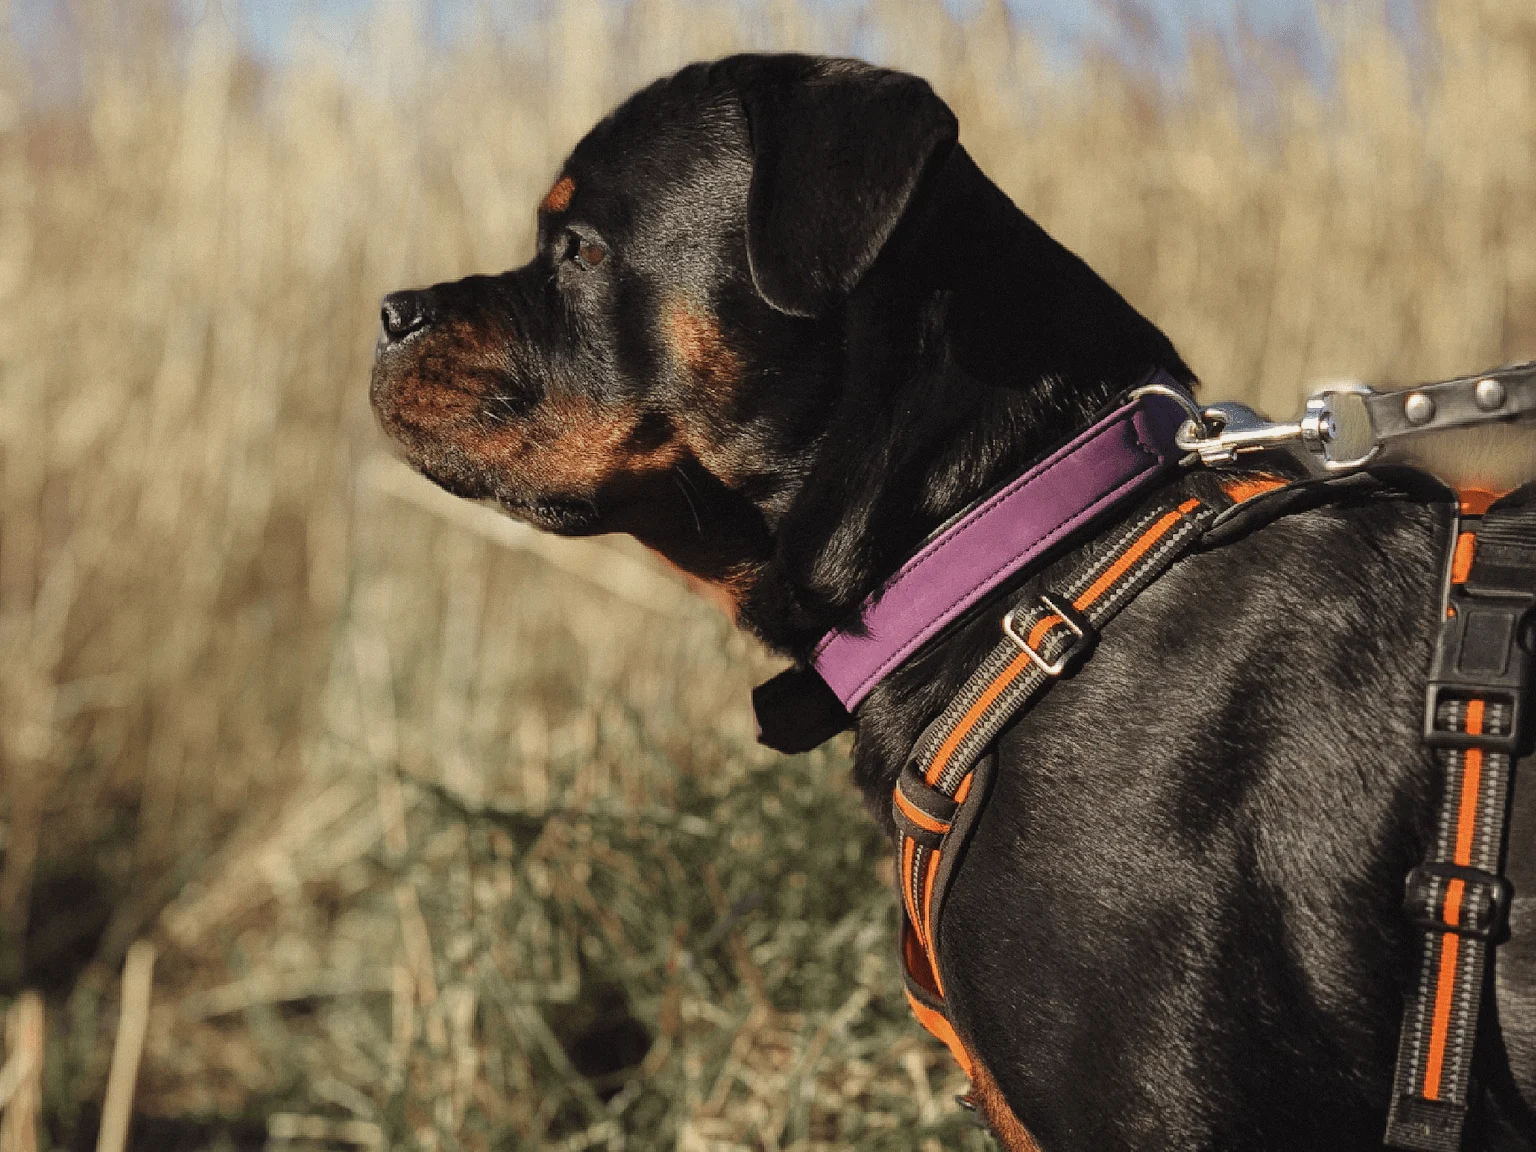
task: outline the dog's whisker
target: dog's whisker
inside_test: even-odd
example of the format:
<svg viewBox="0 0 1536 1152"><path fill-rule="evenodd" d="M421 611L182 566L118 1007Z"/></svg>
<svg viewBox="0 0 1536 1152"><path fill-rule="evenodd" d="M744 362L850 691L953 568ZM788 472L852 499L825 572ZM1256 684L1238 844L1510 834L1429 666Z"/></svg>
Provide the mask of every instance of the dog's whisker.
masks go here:
<svg viewBox="0 0 1536 1152"><path fill-rule="evenodd" d="M679 466L673 465L671 470L673 478L688 505L694 521L697 534L702 537L704 533L700 516L695 501L690 482Z"/></svg>

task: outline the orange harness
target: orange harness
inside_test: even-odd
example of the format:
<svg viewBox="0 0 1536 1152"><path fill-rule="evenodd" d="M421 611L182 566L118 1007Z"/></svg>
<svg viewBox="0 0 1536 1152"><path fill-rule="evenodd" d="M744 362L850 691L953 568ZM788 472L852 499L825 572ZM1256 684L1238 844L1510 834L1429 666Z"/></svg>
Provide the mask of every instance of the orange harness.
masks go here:
<svg viewBox="0 0 1536 1152"><path fill-rule="evenodd" d="M1408 998L1387 1140L1398 1147L1449 1152L1459 1147L1482 981L1491 949L1503 930L1510 889L1500 872L1512 759L1523 733L1516 720L1529 688L1529 653L1522 655L1517 633L1536 607L1536 489L1526 489L1528 510L1494 505L1489 521L1472 519L1490 509L1492 493L1463 493L1463 521L1448 563L1445 622L1431 682L1425 734L1448 773L1439 838L1427 861L1407 878L1407 911L1423 934L1420 981ZM985 800L993 760L984 755L1008 723L1090 653L1105 622L1192 549L1225 511L1286 486L1282 479L1230 476L1202 493L1178 484L1102 547L1090 546L1091 558L1062 561L1045 581L1053 589L1016 604L1000 621L1004 637L915 745L892 796L902 902L901 947L907 998L917 1021L947 1046L967 1075L974 1077L971 1055L947 1015L938 955L943 899ZM1495 561L1477 563L1477 532L1483 530L1501 551ZM1505 624L1505 645L1478 644L1477 638Z"/></svg>
<svg viewBox="0 0 1536 1152"><path fill-rule="evenodd" d="M1009 720L1088 655L1103 624L1196 544L1217 515L1248 499L1285 486L1283 479L1233 476L1203 495L1184 492L1182 484L1156 501L1087 562L1049 581L1061 591L1047 591L1009 612L1002 619L1003 638L954 699L917 742L893 794L893 816L898 832L902 904L901 949L908 1002L919 1022L946 1045L969 1076L972 1072L972 1059L945 1012L937 946L943 898L970 831L984 803L990 765L982 756Z"/></svg>
<svg viewBox="0 0 1536 1152"><path fill-rule="evenodd" d="M1405 909L1418 934L1418 973L1406 996L1387 1132L1389 1145L1429 1152L1452 1152L1459 1147L1469 1101L1477 1025L1491 976L1494 947L1508 937L1507 916L1513 892L1503 872L1516 759L1529 747L1526 711L1532 702L1532 649L1536 647L1536 485L1529 486L1492 503L1488 493L1463 493L1460 522L1448 563L1440 634L1426 698L1423 734L1445 777L1434 836L1424 861L1410 872L1405 885Z"/></svg>

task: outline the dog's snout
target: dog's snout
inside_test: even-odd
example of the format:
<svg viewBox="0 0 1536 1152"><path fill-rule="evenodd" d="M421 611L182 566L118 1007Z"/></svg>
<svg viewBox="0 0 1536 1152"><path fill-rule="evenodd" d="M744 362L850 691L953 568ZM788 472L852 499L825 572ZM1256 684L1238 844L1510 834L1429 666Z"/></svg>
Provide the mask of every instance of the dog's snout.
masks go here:
<svg viewBox="0 0 1536 1152"><path fill-rule="evenodd" d="M426 293L418 291L399 291L384 295L381 304L381 323L385 339L390 342L396 342L425 326L430 318Z"/></svg>

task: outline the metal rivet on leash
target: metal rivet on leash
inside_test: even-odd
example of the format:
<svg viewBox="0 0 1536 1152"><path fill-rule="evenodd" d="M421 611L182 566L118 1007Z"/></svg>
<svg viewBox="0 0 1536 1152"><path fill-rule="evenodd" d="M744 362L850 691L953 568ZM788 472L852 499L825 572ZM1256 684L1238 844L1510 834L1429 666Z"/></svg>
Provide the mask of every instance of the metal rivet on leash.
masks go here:
<svg viewBox="0 0 1536 1152"><path fill-rule="evenodd" d="M1434 400L1423 392L1413 392L1404 401L1404 415L1409 422L1415 425L1422 425L1427 423L1435 416L1436 406Z"/></svg>
<svg viewBox="0 0 1536 1152"><path fill-rule="evenodd" d="M1490 378L1485 378L1476 385L1474 396L1478 408L1484 411L1494 411L1503 405L1507 395L1505 387L1500 381Z"/></svg>

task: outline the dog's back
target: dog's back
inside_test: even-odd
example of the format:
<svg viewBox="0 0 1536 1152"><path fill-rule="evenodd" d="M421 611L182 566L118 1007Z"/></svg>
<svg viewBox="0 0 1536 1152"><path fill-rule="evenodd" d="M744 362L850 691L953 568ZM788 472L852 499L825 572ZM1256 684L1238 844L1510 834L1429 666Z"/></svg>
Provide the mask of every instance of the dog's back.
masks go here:
<svg viewBox="0 0 1536 1152"><path fill-rule="evenodd" d="M1418 736L1425 680L1433 650L1449 518L1446 505L1369 501L1288 515L1246 538L1189 558L1140 597L1106 631L1101 649L1074 680L1059 685L999 742L991 795L947 899L942 959L951 1009L979 1050L1011 1056L989 1069L1044 1148L1063 1149L1126 1146L1299 1149L1380 1147L1405 990L1414 976L1409 925L1400 908L1401 879L1423 856L1435 819L1437 768ZM1504 1083L1485 1087L1467 1147L1526 1147L1516 1136L1495 1140L1503 1114L1525 1107L1512 1086L1536 1086L1536 882L1512 910L1513 940L1499 952L1499 1018L1510 1071Z"/></svg>

